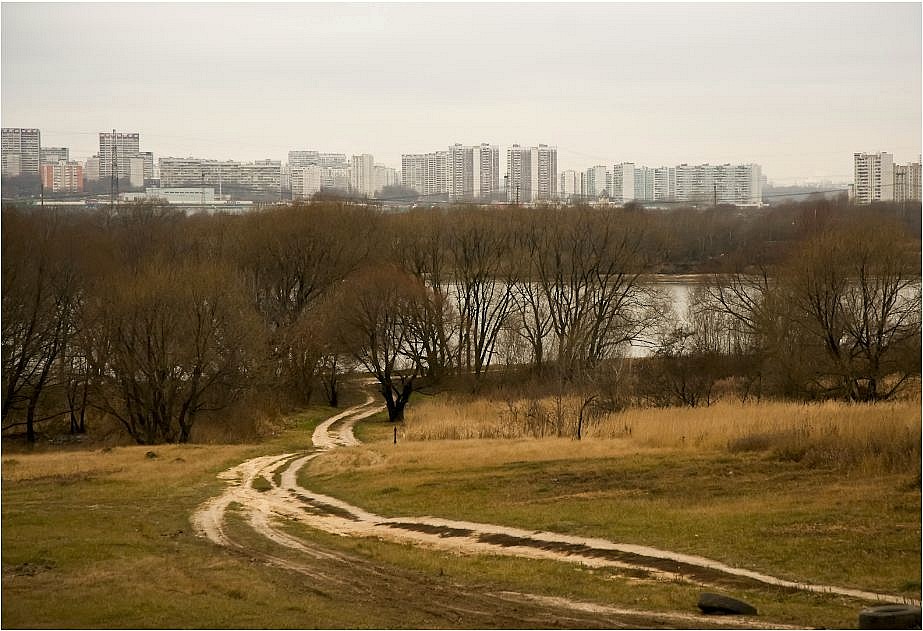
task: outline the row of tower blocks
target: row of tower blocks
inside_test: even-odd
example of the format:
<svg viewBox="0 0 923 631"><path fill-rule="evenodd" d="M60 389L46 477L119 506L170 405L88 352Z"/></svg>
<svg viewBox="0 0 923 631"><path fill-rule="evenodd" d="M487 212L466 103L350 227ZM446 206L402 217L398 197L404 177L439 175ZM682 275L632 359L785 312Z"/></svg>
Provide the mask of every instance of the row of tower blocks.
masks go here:
<svg viewBox="0 0 923 631"><path fill-rule="evenodd" d="M506 170L501 175L499 146L486 143L471 146L456 144L432 153L403 154L400 171L375 162L371 154L352 155L306 150L289 151L287 165L277 160L240 161L166 157L160 158L156 172L152 152L141 150L139 133L100 132L98 154L83 163L70 160L67 147L42 147L39 128L2 128L2 175L8 177L39 174L46 190L82 192L84 180L108 180L115 170L119 181L137 188L156 182L161 188L206 186L237 195L251 193L278 196L289 190L293 199L306 199L323 190L342 190L372 197L381 196L385 188L401 185L411 198L436 201L508 202L525 204L556 201L686 203L706 203L760 206L764 181L759 164L708 164L649 167L628 162L607 165L597 165L583 171L558 170L557 147L541 144L530 148L514 144L506 150ZM921 201L920 163L895 164L891 153L854 153L854 183L849 189L851 200L861 204L883 201Z"/></svg>
<svg viewBox="0 0 923 631"><path fill-rule="evenodd" d="M525 203L562 200L605 200L621 204L633 201L654 202L709 202L753 206L761 205L762 175L758 164L690 165L652 168L627 162L611 165L597 165L585 171L558 171L557 148L546 145L527 147L514 145L506 150L506 170L502 189L500 185L499 148L495 145L464 146L457 144L444 151L422 154L406 154L402 156L402 185L425 197L446 197L455 200L498 201Z"/></svg>

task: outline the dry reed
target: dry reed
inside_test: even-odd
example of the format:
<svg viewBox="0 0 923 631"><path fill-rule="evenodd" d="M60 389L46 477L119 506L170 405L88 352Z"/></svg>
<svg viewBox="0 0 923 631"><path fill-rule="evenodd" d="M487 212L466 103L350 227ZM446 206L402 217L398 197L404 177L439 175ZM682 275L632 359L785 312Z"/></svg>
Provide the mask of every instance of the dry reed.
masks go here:
<svg viewBox="0 0 923 631"><path fill-rule="evenodd" d="M709 407L689 408L636 408L613 413L585 408L583 436L589 440L616 439L640 447L736 452L765 452L778 459L802 462L808 466L879 471L920 471L921 418L919 401L907 401L871 404L851 404L836 402L803 404L777 401L753 403L723 401ZM438 399L420 402L408 411L404 436L406 440L514 439L556 437L575 437L578 412L583 401L575 397L548 397L543 399L500 402L484 400Z"/></svg>

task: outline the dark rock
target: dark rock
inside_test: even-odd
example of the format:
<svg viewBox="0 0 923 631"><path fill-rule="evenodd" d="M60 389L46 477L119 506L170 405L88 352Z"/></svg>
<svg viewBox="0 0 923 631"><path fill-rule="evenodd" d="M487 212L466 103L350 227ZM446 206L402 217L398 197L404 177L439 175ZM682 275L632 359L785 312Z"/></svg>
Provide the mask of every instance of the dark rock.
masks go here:
<svg viewBox="0 0 923 631"><path fill-rule="evenodd" d="M701 611L706 614L731 615L757 615L757 611L755 607L745 602L726 596L718 594L704 592L699 595L698 606Z"/></svg>
<svg viewBox="0 0 923 631"><path fill-rule="evenodd" d="M158 455L153 451L149 451L144 455L149 459L154 459L158 457Z"/></svg>
<svg viewBox="0 0 923 631"><path fill-rule="evenodd" d="M921 629L921 608L916 606L894 604L873 607L862 610L859 615L859 629Z"/></svg>

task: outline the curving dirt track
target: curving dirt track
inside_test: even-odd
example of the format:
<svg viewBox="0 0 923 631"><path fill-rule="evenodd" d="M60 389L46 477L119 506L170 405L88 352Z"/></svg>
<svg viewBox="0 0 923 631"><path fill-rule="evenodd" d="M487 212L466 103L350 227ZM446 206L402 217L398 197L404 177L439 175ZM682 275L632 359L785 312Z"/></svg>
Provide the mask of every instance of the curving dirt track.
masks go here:
<svg viewBox="0 0 923 631"><path fill-rule="evenodd" d="M726 565L710 559L647 547L545 532L536 532L496 525L434 518L390 518L377 515L332 497L315 493L298 485L297 472L323 451L359 444L352 433L354 423L381 410L369 400L326 420L316 428L312 438L316 450L306 454L282 454L251 459L221 474L228 483L226 491L202 505L191 518L195 531L217 544L261 557L266 561L310 577L317 591L329 590L362 602L405 600L408 593L416 595L409 607L418 607L446 625L505 627L716 627L781 628L785 626L749 618L724 619L676 612L670 613L626 609L512 592L492 593L469 587L441 582L330 549L286 533L281 524L291 519L321 531L344 536L368 537L465 554L493 554L579 563L586 566L614 568L632 575L687 582L708 587L753 587L758 585L841 595L876 602L907 602L904 598L834 586L797 583ZM271 544L276 552L261 552L229 537L226 526L231 515L244 517L247 527ZM252 483L262 477L272 488L257 491Z"/></svg>

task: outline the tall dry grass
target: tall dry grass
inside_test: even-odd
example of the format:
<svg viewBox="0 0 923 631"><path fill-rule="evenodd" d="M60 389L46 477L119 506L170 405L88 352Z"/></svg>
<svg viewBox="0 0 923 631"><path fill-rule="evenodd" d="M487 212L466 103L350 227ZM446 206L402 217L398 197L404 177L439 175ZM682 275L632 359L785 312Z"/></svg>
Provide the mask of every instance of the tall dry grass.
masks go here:
<svg viewBox="0 0 923 631"><path fill-rule="evenodd" d="M765 402L723 401L709 407L689 408L636 408L612 413L586 408L583 435L588 440L615 440L646 448L666 448L732 452L764 452L777 459L801 462L808 466L877 471L920 471L921 413L919 401L905 401L873 404ZM407 411L404 440L515 439L557 437L576 437L577 416L583 400L573 397L549 397L544 399L500 402L481 399L437 399L422 401Z"/></svg>

